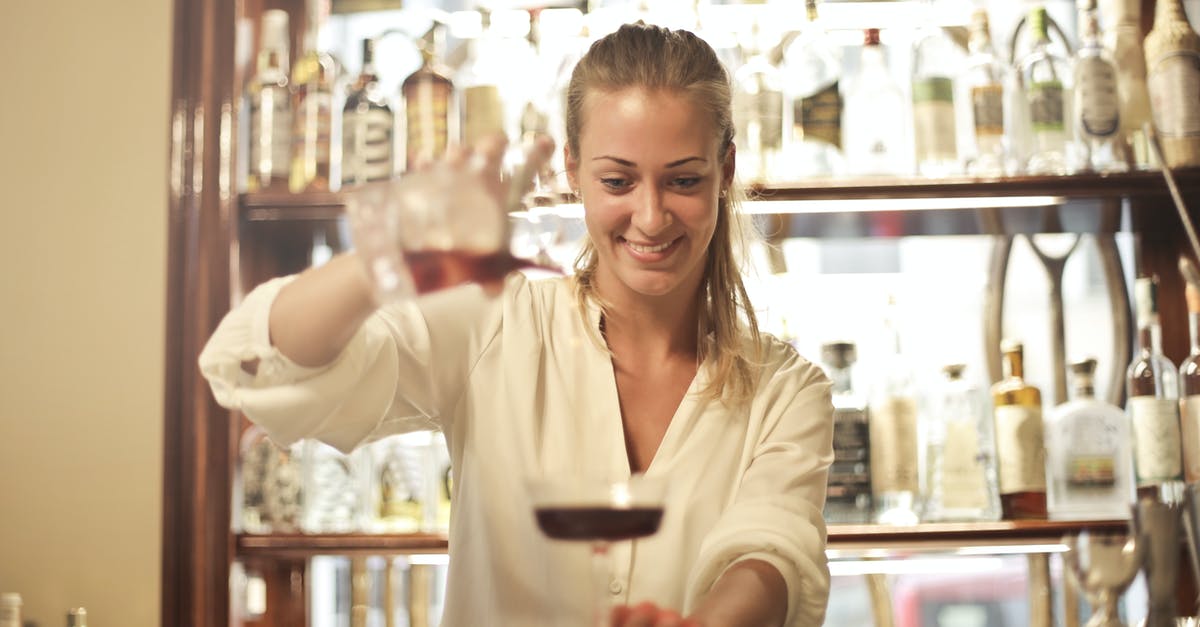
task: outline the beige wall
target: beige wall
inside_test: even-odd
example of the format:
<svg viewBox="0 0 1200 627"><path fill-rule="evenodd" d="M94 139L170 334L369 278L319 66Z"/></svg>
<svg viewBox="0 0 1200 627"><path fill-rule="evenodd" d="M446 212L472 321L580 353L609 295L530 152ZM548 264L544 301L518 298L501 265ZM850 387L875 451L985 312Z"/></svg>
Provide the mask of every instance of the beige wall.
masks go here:
<svg viewBox="0 0 1200 627"><path fill-rule="evenodd" d="M0 223L0 591L19 591L25 599L25 617L43 627L61 627L68 607L86 605L92 627L140 627L158 624L160 585L161 452L165 306L167 133L170 92L172 0L51 0L34 2L1 0L0 13Z"/></svg>

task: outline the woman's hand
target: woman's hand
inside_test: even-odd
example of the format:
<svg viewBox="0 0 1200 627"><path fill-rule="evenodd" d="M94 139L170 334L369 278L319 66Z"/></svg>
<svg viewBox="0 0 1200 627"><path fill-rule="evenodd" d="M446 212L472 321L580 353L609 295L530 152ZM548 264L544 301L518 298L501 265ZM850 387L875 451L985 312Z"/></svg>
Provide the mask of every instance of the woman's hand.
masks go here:
<svg viewBox="0 0 1200 627"><path fill-rule="evenodd" d="M692 619L685 619L676 611L659 607L653 603L647 601L634 606L618 606L613 609L611 615L611 627L703 627L702 624Z"/></svg>

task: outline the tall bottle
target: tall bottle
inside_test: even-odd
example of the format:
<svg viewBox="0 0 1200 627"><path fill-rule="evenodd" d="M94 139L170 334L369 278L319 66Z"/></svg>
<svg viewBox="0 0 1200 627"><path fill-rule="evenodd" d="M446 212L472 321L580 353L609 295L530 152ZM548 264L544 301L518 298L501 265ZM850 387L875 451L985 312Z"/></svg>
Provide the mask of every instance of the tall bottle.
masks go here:
<svg viewBox="0 0 1200 627"><path fill-rule="evenodd" d="M1133 458L1129 420L1120 408L1098 399L1094 396L1095 359L1087 359L1069 364L1073 382L1073 399L1055 407L1046 417L1045 433L1047 464L1047 508L1050 519L1067 520L1125 519L1130 516L1130 506L1134 499Z"/></svg>
<svg viewBox="0 0 1200 627"><path fill-rule="evenodd" d="M924 176L941 177L959 172L954 80L961 74L963 67L963 56L960 48L941 27L934 22L932 12L925 2L925 23L917 33L913 51L912 84L912 112L915 154L918 173Z"/></svg>
<svg viewBox="0 0 1200 627"><path fill-rule="evenodd" d="M11 592L0 593L0 627L23 627L22 618L22 598L19 593Z"/></svg>
<svg viewBox="0 0 1200 627"><path fill-rule="evenodd" d="M743 46L748 60L734 72L733 116L737 133L738 161L739 169L749 181L764 182L769 180L780 171L780 161L783 144L783 99L782 82L779 69L772 64L765 53L759 23L755 20L748 40Z"/></svg>
<svg viewBox="0 0 1200 627"><path fill-rule="evenodd" d="M343 185L360 184L368 182L389 179L394 173L394 142L393 133L395 118L391 107L381 89L375 66L375 39L367 38L362 40L362 70L348 91L342 114L342 144L341 177Z"/></svg>
<svg viewBox="0 0 1200 627"><path fill-rule="evenodd" d="M501 93L500 82L503 78L501 60L496 58L498 47L495 34L492 30L489 12L481 10L482 29L479 37L468 41L468 59L454 80L460 96L459 113L461 117L461 140L463 145L471 146L486 136L499 133L507 133L505 105Z"/></svg>
<svg viewBox="0 0 1200 627"><path fill-rule="evenodd" d="M1173 168L1200 165L1200 36L1194 31L1189 23L1181 0L1159 0L1156 4L1154 26L1144 39L1147 71L1147 82L1155 128L1159 136L1166 165Z"/></svg>
<svg viewBox="0 0 1200 627"><path fill-rule="evenodd" d="M1188 311L1188 321L1191 345L1189 354L1180 365L1180 418L1183 461L1185 480L1189 485L1200 481L1200 291L1189 282L1185 288L1185 295Z"/></svg>
<svg viewBox="0 0 1200 627"><path fill-rule="evenodd" d="M881 361L869 404L869 434L872 492L877 523L886 524L915 524L918 520L916 499L919 489L919 459L916 391L912 379L911 368L903 354L895 312L895 302L891 299L885 319L885 339L887 352Z"/></svg>
<svg viewBox="0 0 1200 627"><path fill-rule="evenodd" d="M831 523L867 523L872 517L871 500L870 457L869 431L866 399L853 386L852 369L857 357L855 344L851 342L829 342L821 346L822 362L832 383L834 460L829 471L824 518Z"/></svg>
<svg viewBox="0 0 1200 627"><path fill-rule="evenodd" d="M334 90L337 64L331 55L320 50L320 34L328 8L328 0L307 0L309 19L304 39L304 51L293 67L292 80L294 91L294 106L292 162L288 188L293 192L318 191L330 191L338 188L334 176L335 151L334 136ZM340 144L335 150L340 153Z"/></svg>
<svg viewBox="0 0 1200 627"><path fill-rule="evenodd" d="M907 130L911 125L907 114L908 103L900 87L893 78L888 68L885 50L881 44L879 29L872 28L865 31L859 72L847 90L843 130L848 168L852 174L902 176L911 174L911 150L908 146Z"/></svg>
<svg viewBox="0 0 1200 627"><path fill-rule="evenodd" d="M262 12L260 41L255 73L246 90L246 99L249 110L249 174L247 185L249 191L283 192L287 190L291 155L292 97L289 75L289 51L288 12L281 10L273 9Z"/></svg>
<svg viewBox="0 0 1200 627"><path fill-rule="evenodd" d="M1175 492L1182 477L1181 443L1178 398L1178 372L1173 363L1162 352L1156 280L1142 276L1135 281L1139 351L1127 369L1127 408L1132 424L1135 447L1134 455L1139 495L1160 497L1170 501L1176 498Z"/></svg>
<svg viewBox="0 0 1200 627"><path fill-rule="evenodd" d="M370 476L368 488L366 528L370 531L384 533L407 533L420 530L425 523L427 497L426 478L426 450L429 445L429 432L415 432L386 437L370 445Z"/></svg>
<svg viewBox="0 0 1200 627"><path fill-rule="evenodd" d="M256 534L296 532L301 529L304 499L303 484L303 443L299 442L287 447L276 445L261 427L252 424L242 435L239 450L238 479L234 493L235 530Z"/></svg>
<svg viewBox="0 0 1200 627"><path fill-rule="evenodd" d="M805 0L808 22L797 37L785 48L783 69L784 73L785 103L790 103L790 111L785 106L785 120L790 115L790 137L785 137L785 164L788 173L801 178L838 175L844 172L845 165L842 153L842 119L843 103L839 88L842 75L842 63L839 50L834 47L818 14L817 0Z"/></svg>
<svg viewBox="0 0 1200 627"><path fill-rule="evenodd" d="M1032 49L1019 63L1032 132L1033 145L1025 169L1032 174L1064 174L1068 172L1067 155L1067 106L1070 96L1071 73L1067 61L1051 50L1047 23L1048 17L1044 6L1038 5L1030 11L1026 24L1029 29L1033 43Z"/></svg>
<svg viewBox="0 0 1200 627"><path fill-rule="evenodd" d="M1044 432L1041 394L1038 388L1027 383L1023 378L1023 344L1008 339L1001 344L1004 377L991 388L995 424L999 487L1003 519L1045 519L1047 515Z"/></svg>
<svg viewBox="0 0 1200 627"><path fill-rule="evenodd" d="M1073 123L1082 159L1081 168L1097 171L1125 171L1128 167L1120 141L1120 107L1116 68L1108 52L1101 44L1099 23L1093 0L1080 0L1080 45L1073 59L1074 94Z"/></svg>
<svg viewBox="0 0 1200 627"><path fill-rule="evenodd" d="M310 438L303 445L304 497L302 528L306 533L346 533L358 531L361 527L364 509L362 484L365 480L363 465L364 452L358 451L346 454L325 443Z"/></svg>
<svg viewBox="0 0 1200 627"><path fill-rule="evenodd" d="M87 612L85 608L80 607L68 610L66 622L67 627L87 627Z"/></svg>
<svg viewBox="0 0 1200 627"><path fill-rule="evenodd" d="M951 364L942 369L946 378L940 382L923 430L926 459L925 502L922 519L929 521L978 521L997 520L1001 515L995 465L994 430L992 418L983 405L983 393L969 381L963 378L964 364Z"/></svg>
<svg viewBox="0 0 1200 627"><path fill-rule="evenodd" d="M973 12L969 30L968 48L969 52L962 81L969 103L971 150L967 160L967 173L977 176L998 176L1004 174L1007 162L1005 99L1005 86L1008 67L996 55L990 31L987 9L979 8Z"/></svg>
<svg viewBox="0 0 1200 627"><path fill-rule="evenodd" d="M1105 46L1110 52L1116 66L1120 124L1120 134L1127 164L1132 168L1148 169L1152 164L1144 128L1151 120L1151 108L1147 85L1147 76L1140 22L1141 0L1103 0L1101 7L1103 22L1108 26L1105 30Z"/></svg>
<svg viewBox="0 0 1200 627"><path fill-rule="evenodd" d="M444 28L440 25L434 25L419 42L422 59L422 65L404 80L401 86L401 92L404 108L405 170L410 170L419 164L432 162L440 158L445 152L451 136L456 130L450 126L456 118L454 114L454 86L439 63Z"/></svg>

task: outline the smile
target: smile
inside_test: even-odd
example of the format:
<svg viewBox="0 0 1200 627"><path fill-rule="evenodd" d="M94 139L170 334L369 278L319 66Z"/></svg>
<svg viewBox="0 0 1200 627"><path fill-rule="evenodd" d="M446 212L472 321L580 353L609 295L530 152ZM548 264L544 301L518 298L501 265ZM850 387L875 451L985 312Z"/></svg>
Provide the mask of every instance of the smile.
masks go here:
<svg viewBox="0 0 1200 627"><path fill-rule="evenodd" d="M676 241L674 240L655 245L643 245L624 240L624 242L629 248L635 252L643 254L651 254L661 252L670 247Z"/></svg>

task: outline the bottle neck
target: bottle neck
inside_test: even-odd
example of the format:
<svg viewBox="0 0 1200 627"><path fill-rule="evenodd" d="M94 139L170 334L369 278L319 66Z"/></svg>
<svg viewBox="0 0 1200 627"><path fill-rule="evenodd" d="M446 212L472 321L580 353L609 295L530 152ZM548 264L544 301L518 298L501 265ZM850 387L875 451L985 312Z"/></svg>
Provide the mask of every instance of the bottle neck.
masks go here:
<svg viewBox="0 0 1200 627"><path fill-rule="evenodd" d="M844 394L852 391L851 367L840 368L832 367L829 370L829 376L831 381L832 387L831 391L836 394Z"/></svg>
<svg viewBox="0 0 1200 627"><path fill-rule="evenodd" d="M1154 23L1156 26L1160 23L1175 22L1182 22L1187 23L1187 17L1181 0L1156 0L1155 18Z"/></svg>
<svg viewBox="0 0 1200 627"><path fill-rule="evenodd" d="M1200 354L1200 312L1189 312L1188 317L1188 321L1190 341L1190 352L1193 354Z"/></svg>
<svg viewBox="0 0 1200 627"><path fill-rule="evenodd" d="M1161 354L1162 350L1161 345L1161 327L1157 315L1152 315L1139 320L1139 343L1143 353L1155 354Z"/></svg>
<svg viewBox="0 0 1200 627"><path fill-rule="evenodd" d="M1081 380L1076 382L1073 388L1073 398L1078 399L1093 399L1095 395L1094 383L1090 380Z"/></svg>
<svg viewBox="0 0 1200 627"><path fill-rule="evenodd" d="M1023 379L1023 354L1015 352L1005 354L1003 360L1003 373L1005 378L1014 379Z"/></svg>
<svg viewBox="0 0 1200 627"><path fill-rule="evenodd" d="M807 22L814 23L818 21L818 13L816 0L806 0L805 4L806 10Z"/></svg>

